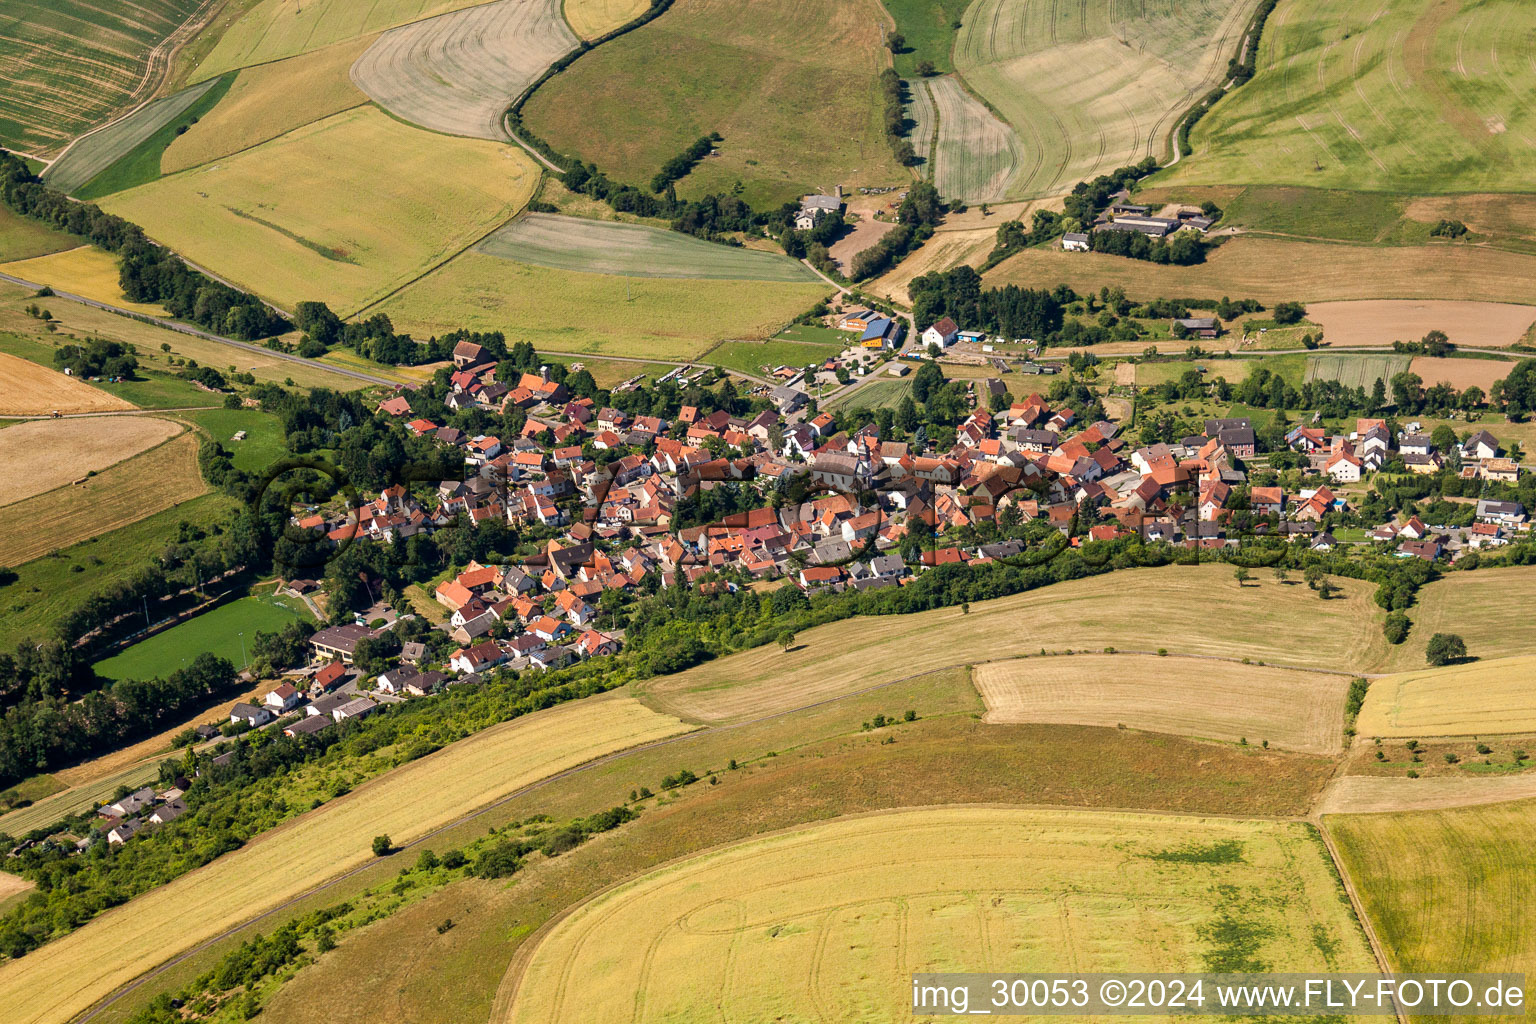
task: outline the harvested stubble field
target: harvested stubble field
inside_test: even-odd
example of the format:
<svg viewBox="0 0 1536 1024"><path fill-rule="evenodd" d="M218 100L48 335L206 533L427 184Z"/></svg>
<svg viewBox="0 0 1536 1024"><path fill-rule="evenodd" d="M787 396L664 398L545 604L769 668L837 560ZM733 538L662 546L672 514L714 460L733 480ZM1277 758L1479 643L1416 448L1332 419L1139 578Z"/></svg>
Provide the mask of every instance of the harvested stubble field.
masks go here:
<svg viewBox="0 0 1536 1024"><path fill-rule="evenodd" d="M344 317L379 299L467 247L518 211L536 188L539 171L522 149L483 141L432 136L397 121L373 107L347 111L231 157L112 196L102 206L143 226L147 233L191 259L281 305L322 299Z"/></svg>
<svg viewBox="0 0 1536 1024"><path fill-rule="evenodd" d="M829 293L830 287L819 283L792 284L752 281L723 281L710 284L708 302L700 301L700 286L693 280L630 277L556 270L469 251L368 312L385 312L398 327L421 337L459 329L514 332L548 351L677 360L691 359L724 338L768 338Z"/></svg>
<svg viewBox="0 0 1536 1024"><path fill-rule="evenodd" d="M157 99L79 141L42 173L43 180L52 187L68 193L76 192L179 116L218 84L219 79L210 79L174 94Z"/></svg>
<svg viewBox="0 0 1536 1024"><path fill-rule="evenodd" d="M291 0L261 0L228 28L191 76L196 81L229 71L264 64L311 52L338 43L475 5L484 0L377 0L364 4L349 0L306 0L301 4Z"/></svg>
<svg viewBox="0 0 1536 1024"><path fill-rule="evenodd" d="M899 406L902 398L911 394L912 384L910 379L883 378L875 380L856 389L838 396L825 404L830 408L866 408L872 410L883 408L895 409Z"/></svg>
<svg viewBox="0 0 1536 1024"><path fill-rule="evenodd" d="M55 370L7 353L0 352L0 415L20 416L47 415L55 410L67 413L131 410L133 406L127 402Z"/></svg>
<svg viewBox="0 0 1536 1024"><path fill-rule="evenodd" d="M26 259L58 252L77 247L80 240L72 235L51 228L40 222L13 212L10 208L0 205L0 259L11 261Z"/></svg>
<svg viewBox="0 0 1536 1024"><path fill-rule="evenodd" d="M1353 775L1340 777L1328 786L1317 808L1320 814L1373 814L1386 812L1421 811L1504 803L1536 797L1536 771L1516 775L1431 777L1419 778Z"/></svg>
<svg viewBox="0 0 1536 1024"><path fill-rule="evenodd" d="M152 449L109 467L78 486L68 485L6 506L6 516L10 522L36 524L31 530L9 530L0 535L0 565L15 567L58 548L65 548L135 522L208 491L197 465L198 441L193 433L187 431ZM2 435L20 427L10 427Z"/></svg>
<svg viewBox="0 0 1536 1024"><path fill-rule="evenodd" d="M1304 381L1335 380L1346 386L1363 388L1369 393L1377 380L1381 380L1390 392L1390 382L1396 374L1407 370L1412 360L1410 356L1390 355L1383 356L1343 354L1339 355L1314 355L1307 359Z"/></svg>
<svg viewBox="0 0 1536 1024"><path fill-rule="evenodd" d="M1470 655L1482 658L1536 655L1536 630L1530 629L1530 609L1536 606L1536 567L1510 567L1451 573L1423 587L1408 614L1414 625L1405 643L1390 648L1379 671L1409 671L1424 668L1426 643L1436 633L1452 633L1464 637Z"/></svg>
<svg viewBox="0 0 1536 1024"><path fill-rule="evenodd" d="M447 134L506 141L503 116L513 100L538 78L553 61L579 44L562 16L560 0L498 0L384 32L351 68L351 78L358 88L387 110L412 123Z"/></svg>
<svg viewBox="0 0 1536 1024"><path fill-rule="evenodd" d="M1011 197L1057 195L1070 189L1073 184L1149 156L1164 159L1170 150L1168 138L1181 112L1223 78L1257 0L1155 0L1135 6L1110 0L1069 0L1047 3L1036 0L978 0L967 12L954 49L954 63L966 82L1016 129L1022 141L1022 163L1007 190Z"/></svg>
<svg viewBox="0 0 1536 1024"><path fill-rule="evenodd" d="M498 725L399 768L261 836L240 849L109 912L49 945L47 953L0 965L0 1000L16 1024L62 1024L103 996L159 962L372 858L369 840L382 832L400 843L413 840L478 807L589 759L684 731L686 727L627 698L598 698L575 702ZM72 979L68 987L48 982L62 974ZM266 880L253 889L252 878Z"/></svg>
<svg viewBox="0 0 1536 1024"><path fill-rule="evenodd" d="M576 35L583 39L592 39L611 31L637 18L649 8L649 0L565 0L563 7L564 16Z"/></svg>
<svg viewBox="0 0 1536 1024"><path fill-rule="evenodd" d="M1297 0L1278 6L1262 34L1255 78L1220 101L1194 128L1193 154L1166 173L1167 182L1230 184L1252 182L1431 192L1526 190L1536 167L1536 112L1526 100L1536 79L1523 43L1536 27L1536 8L1524 0L1492 0L1468 5L1451 0L1412 0L1388 5L1369 0Z"/></svg>
<svg viewBox="0 0 1536 1024"><path fill-rule="evenodd" d="M55 152L71 139L150 94L166 64L168 38L206 6L205 0L144 0L131 4L102 4L79 0L6 0L3 17L6 26L0 33L0 79L6 86L0 93L0 145L44 156Z"/></svg>
<svg viewBox="0 0 1536 1024"><path fill-rule="evenodd" d="M1487 392L1496 381L1507 377L1514 366L1514 361L1488 358L1457 358L1415 357L1408 368L1428 385L1445 382L1460 390L1476 385Z"/></svg>
<svg viewBox="0 0 1536 1024"><path fill-rule="evenodd" d="M859 617L806 630L788 653L771 644L644 683L641 693L654 706L685 718L709 722L736 721L843 694L963 662L979 663L1059 649L1100 650L1109 645L1122 650L1242 658L1337 671L1367 666L1380 658L1384 647L1370 585L1339 578L1345 596L1325 603L1306 587L1268 581L1236 588L1228 565L1200 565L1124 570L970 605L969 614L950 608L899 616ZM1239 637L1220 625L1232 620L1249 624ZM1176 618L1161 614L1178 608Z"/></svg>
<svg viewBox="0 0 1536 1024"><path fill-rule="evenodd" d="M1331 816L1324 820L1393 970L1405 972L1536 972L1536 921L1529 910L1536 895L1536 802L1527 801L1423 812ZM1461 1018L1467 1020L1508 1020L1497 1016Z"/></svg>
<svg viewBox="0 0 1536 1024"><path fill-rule="evenodd" d="M581 219L545 214L526 214L492 234L475 247L483 254L557 270L638 277L708 280L720 279L804 283L819 281L813 271L786 255L716 244L678 232L639 225Z"/></svg>
<svg viewBox="0 0 1536 1024"><path fill-rule="evenodd" d="M1536 278L1536 256L1477 247L1458 248L1452 260L1444 246L1370 246L1242 236L1228 239L1201 264L1188 267L1165 266L1098 253L1066 253L1051 249L1031 249L1009 258L985 276L987 286L1011 284L1048 288L1065 282L1081 293L1118 285L1134 296L1223 295L1250 297L1270 305L1283 301L1321 301L1355 299L1458 299L1491 302L1525 302L1531 298L1530 281Z"/></svg>
<svg viewBox="0 0 1536 1024"><path fill-rule="evenodd" d="M985 721L1003 723L1059 723L1132 728L1229 741L1246 740L1306 753L1335 754L1342 750L1344 709L1349 677L1219 661L1149 655L1088 654L994 662L976 666L973 679L989 709Z"/></svg>
<svg viewBox="0 0 1536 1024"><path fill-rule="evenodd" d="M538 940L521 975L509 1013L492 1017L513 1024L626 1019L638 1004L658 1019L692 1020L709 1011L731 1018L770 1020L810 1015L821 1020L890 1019L909 1013L911 972L958 970L1198 970L1222 962L1240 949L1267 970L1367 970L1373 962L1363 937L1338 896L1338 880L1308 826L1295 823L1232 821L1143 815L980 808L939 808L843 819L711 851L611 889L577 908ZM1240 939L1220 924L1241 917Z"/></svg>
<svg viewBox="0 0 1536 1024"><path fill-rule="evenodd" d="M913 115L918 124L913 130L915 148L920 136L925 150L918 154L932 159L934 184L943 197L971 202L999 202L1011 195L1013 182L1024 159L1024 147L1013 128L999 120L985 105L968 93L953 75L911 82L914 98ZM930 98L921 105L915 101L917 94L927 89ZM937 119L937 146L932 148L933 119Z"/></svg>
<svg viewBox="0 0 1536 1024"><path fill-rule="evenodd" d="M124 294L119 283L119 269L116 257L92 246L80 246L66 251L0 265L0 271L22 279L51 287L56 291L65 292L151 316L166 316L162 306L132 302ZM60 301L48 305L67 306L68 302Z"/></svg>
<svg viewBox="0 0 1536 1024"><path fill-rule="evenodd" d="M1407 738L1434 736L1478 736L1536 732L1536 690L1531 685L1536 676L1536 656L1529 655L1491 659L1438 668L1426 668L1386 676L1372 681L1356 729L1364 737Z"/></svg>
<svg viewBox="0 0 1536 1024"><path fill-rule="evenodd" d="M63 420L46 419L23 422L0 432L0 506L6 506L79 480L154 447L181 433L186 428L169 420L146 416L106 416ZM110 403L112 396L102 395Z"/></svg>
<svg viewBox="0 0 1536 1024"><path fill-rule="evenodd" d="M703 135L719 131L725 141L676 186L683 197L728 193L741 181L743 199L759 209L776 206L813 188L910 182L909 172L896 164L884 137L878 76L890 59L883 40L890 23L877 0L679 0L659 18L589 52L541 87L522 110L528 128L560 151L580 155L617 180L646 185L659 168Z"/></svg>
<svg viewBox="0 0 1536 1024"><path fill-rule="evenodd" d="M1476 347L1506 347L1519 341L1536 321L1536 306L1510 303L1445 301L1430 300L1406 301L1324 302L1309 304L1306 317L1320 325L1328 342L1335 346L1390 345L1394 341L1415 341L1434 330L1444 331L1453 343Z"/></svg>
<svg viewBox="0 0 1536 1024"><path fill-rule="evenodd" d="M212 110L174 140L161 157L161 169L166 175L192 168L278 138L295 129L367 102L367 97L353 85L347 71L372 41L372 36L340 43L305 55L240 71L224 96Z"/></svg>

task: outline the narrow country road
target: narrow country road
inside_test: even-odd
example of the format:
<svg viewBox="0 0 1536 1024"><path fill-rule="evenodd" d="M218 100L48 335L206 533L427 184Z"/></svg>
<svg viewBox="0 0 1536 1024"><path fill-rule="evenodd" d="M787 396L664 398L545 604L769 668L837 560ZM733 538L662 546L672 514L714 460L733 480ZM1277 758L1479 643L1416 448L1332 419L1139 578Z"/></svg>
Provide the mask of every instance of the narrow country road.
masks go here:
<svg viewBox="0 0 1536 1024"><path fill-rule="evenodd" d="M164 328L173 331L299 365L322 369L336 375L393 388L400 382L358 371L321 363L296 355L267 348L261 345L235 340L170 320L144 316L127 309L69 293L55 290L52 296ZM0 279L36 291L42 289L44 285L0 272Z"/></svg>

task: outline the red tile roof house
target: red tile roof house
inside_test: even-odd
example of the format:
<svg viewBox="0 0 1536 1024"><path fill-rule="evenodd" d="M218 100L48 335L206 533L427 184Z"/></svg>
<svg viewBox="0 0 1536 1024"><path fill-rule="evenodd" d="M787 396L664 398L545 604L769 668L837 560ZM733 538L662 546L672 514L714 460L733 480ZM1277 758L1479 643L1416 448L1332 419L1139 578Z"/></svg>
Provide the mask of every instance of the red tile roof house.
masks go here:
<svg viewBox="0 0 1536 1024"><path fill-rule="evenodd" d="M456 651L449 657L448 664L450 668L462 674L476 673L507 661L507 656L494 641L487 641L469 648Z"/></svg>

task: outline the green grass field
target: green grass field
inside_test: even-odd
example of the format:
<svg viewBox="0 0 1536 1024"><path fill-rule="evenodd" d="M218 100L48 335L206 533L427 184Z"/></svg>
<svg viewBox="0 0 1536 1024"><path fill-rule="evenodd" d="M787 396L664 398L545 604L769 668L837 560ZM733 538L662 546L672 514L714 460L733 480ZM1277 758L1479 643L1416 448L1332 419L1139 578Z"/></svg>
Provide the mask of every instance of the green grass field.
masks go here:
<svg viewBox="0 0 1536 1024"><path fill-rule="evenodd" d="M929 61L939 73L953 71L952 51L958 27L970 5L970 0L885 0L884 5L896 22L896 30L905 38L905 47L894 56L896 70L905 78L913 76L920 61Z"/></svg>
<svg viewBox="0 0 1536 1024"><path fill-rule="evenodd" d="M1307 358L1305 381L1336 380L1348 387L1360 387L1370 392L1378 379L1382 380L1390 393L1390 383L1393 376L1408 369L1411 362L1411 356L1314 355Z"/></svg>
<svg viewBox="0 0 1536 1024"><path fill-rule="evenodd" d="M75 192L80 199L92 200L156 180L161 176L163 157L174 142L221 102L234 81L234 75L229 75L189 88L185 93L194 94L192 103L180 110L171 109L161 125ZM183 93L166 99L179 99Z"/></svg>
<svg viewBox="0 0 1536 1024"><path fill-rule="evenodd" d="M798 368L820 363L841 351L841 346L822 346L789 341L768 340L764 342L725 342L701 356L701 361L763 377L780 364Z"/></svg>
<svg viewBox="0 0 1536 1024"><path fill-rule="evenodd" d="M162 373L140 370L136 379L115 383L101 381L93 385L144 409L163 409L214 406L222 404L223 396L204 391L187 381Z"/></svg>
<svg viewBox="0 0 1536 1024"><path fill-rule="evenodd" d="M432 134L403 124L373 107L362 107L319 121L245 152L108 197L101 206L142 225L148 234L192 260L280 305L320 299L345 316L379 299L466 248L519 210L532 194L540 175L530 158L517 147Z"/></svg>
<svg viewBox="0 0 1536 1024"><path fill-rule="evenodd" d="M208 436L231 452L235 466L242 470L258 474L263 472L288 453L281 421L276 416L253 409L218 409L185 414L185 418L195 423L206 431ZM233 434L244 430L248 436L244 441L232 441Z"/></svg>
<svg viewBox="0 0 1536 1024"><path fill-rule="evenodd" d="M76 248L80 240L69 234L55 230L37 221L12 212L8 207L0 206L0 262L28 259Z"/></svg>
<svg viewBox="0 0 1536 1024"><path fill-rule="evenodd" d="M111 192L158 178L160 156L175 138L175 128L213 105L210 101L206 106L201 101L210 96L216 101L228 87L229 79L213 79L154 101L77 143L43 173L43 179L52 187L85 198L98 198Z"/></svg>
<svg viewBox="0 0 1536 1024"><path fill-rule="evenodd" d="M1444 810L1391 814L1332 815L1324 820L1394 970L1406 972L1536 972L1536 929L1532 929L1529 906L1536 893L1536 803L1530 800ZM1468 1020L1494 1020L1508 1017L1464 1017Z"/></svg>
<svg viewBox="0 0 1536 1024"><path fill-rule="evenodd" d="M889 58L883 45L888 23L876 0L806 0L792 5L769 0L678 0L665 14L645 26L591 51L539 89L523 109L524 124L557 149L590 160L613 178L645 187L660 167L704 134L719 132L725 140L676 187L682 197L731 191L741 181L743 199L758 208L769 208L808 192L847 186L889 184L910 180L905 170L895 164L883 134L878 76Z"/></svg>
<svg viewBox="0 0 1536 1024"><path fill-rule="evenodd" d="M113 531L60 550L58 556L43 556L15 567L16 580L0 588L0 649L9 650L24 637L44 638L57 616L80 602L82 596L124 580L158 557L167 545L176 539L182 521L205 530L222 521L235 504L231 498L211 493L190 500Z"/></svg>
<svg viewBox="0 0 1536 1024"><path fill-rule="evenodd" d="M1472 5L1436 0L1411 0L1385 5L1369 0L1286 0L1271 15L1260 44L1256 77L1217 104L1196 126L1191 139L1194 152L1161 178L1169 183L1232 184L1259 183L1438 193L1474 191L1527 191L1536 165L1536 110L1526 101L1536 82L1536 68L1526 59L1531 33L1536 30L1536 8L1523 0L1486 0Z"/></svg>
<svg viewBox="0 0 1536 1024"><path fill-rule="evenodd" d="M76 136L147 97L155 85L154 73L164 69L168 51L162 46L181 24L205 5L201 0L145 0L129 5L101 4L80 0L6 0L0 7L0 79L7 83L0 93L0 144L26 152L50 155Z"/></svg>
<svg viewBox="0 0 1536 1024"><path fill-rule="evenodd" d="M274 631L291 621L307 617L296 610L298 605L270 595L251 595L225 603L136 644L107 659L97 662L93 667L97 674L110 679L162 677L188 664L200 653L209 652L228 659L238 668L243 668L255 631Z"/></svg>
<svg viewBox="0 0 1536 1024"><path fill-rule="evenodd" d="M1168 138L1180 114L1201 94L1219 82L1236 50L1257 0L1212 0L1200 3L1154 0L1135 6L1108 0L1065 0L1050 4L1013 0L978 0L969 9L955 45L954 62L969 86L1001 114L1022 139L1023 162L1006 189L1011 198L1042 197L1068 191L1074 183L1150 156L1165 159L1171 149Z"/></svg>
<svg viewBox="0 0 1536 1024"><path fill-rule="evenodd" d="M476 246L480 253L557 270L656 278L757 280L790 283L814 282L819 280L809 268L785 255L712 243L683 233L637 225L579 219L546 214L527 214L498 230Z"/></svg>
<svg viewBox="0 0 1536 1024"><path fill-rule="evenodd" d="M657 278L634 278L554 270L470 251L371 310L387 314L399 328L423 337L462 328L512 332L545 350L672 360L692 359L720 340L768 338L829 293L831 287L815 283L790 284L752 281L715 281L703 292L698 281Z"/></svg>

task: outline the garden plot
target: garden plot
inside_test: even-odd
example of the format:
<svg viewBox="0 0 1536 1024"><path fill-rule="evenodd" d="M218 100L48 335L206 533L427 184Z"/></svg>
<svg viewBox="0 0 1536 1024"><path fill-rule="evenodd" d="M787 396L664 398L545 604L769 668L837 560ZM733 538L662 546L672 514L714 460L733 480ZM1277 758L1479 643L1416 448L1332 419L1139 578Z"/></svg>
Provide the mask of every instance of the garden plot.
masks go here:
<svg viewBox="0 0 1536 1024"><path fill-rule="evenodd" d="M559 0L501 0L387 31L355 63L351 72L354 83L384 108L409 122L449 134L497 140L508 139L502 121L507 108L553 61L579 44L563 18Z"/></svg>

